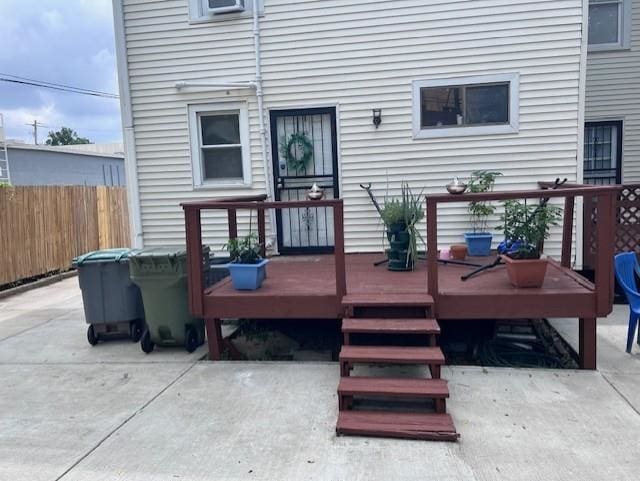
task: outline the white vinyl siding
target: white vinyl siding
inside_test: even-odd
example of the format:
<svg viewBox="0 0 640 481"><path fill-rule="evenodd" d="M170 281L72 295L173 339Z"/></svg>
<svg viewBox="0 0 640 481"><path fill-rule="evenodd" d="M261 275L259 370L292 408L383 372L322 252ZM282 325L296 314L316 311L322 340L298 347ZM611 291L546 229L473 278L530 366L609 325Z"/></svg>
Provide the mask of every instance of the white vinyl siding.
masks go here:
<svg viewBox="0 0 640 481"><path fill-rule="evenodd" d="M582 16L582 0L538 0L522 2L507 0L299 0L293 9L291 0L266 0L261 23L265 109L337 106L341 197L345 200L346 243L348 251L380 251L382 235L379 219L360 183L372 183L375 194L397 194L404 179L415 189L441 193L454 175L464 178L479 167L505 172L496 189L535 188L537 180L576 179L578 147L578 109ZM182 241L184 233L183 215L178 203L190 199L248 194L247 188L210 192L193 191L186 104L242 100L248 102L253 183L249 193L264 193L266 181L262 165L256 99L252 90L209 91L193 89L178 92L173 85L180 80L250 80L255 76L251 19L190 25L186 0L124 0L128 57L134 118L144 240L147 245ZM414 140L412 129L412 80L519 73L520 127L517 133ZM440 243L457 243L468 226L466 209L460 204L440 208ZM205 224L206 240L218 248L226 239L226 224L223 216L215 214ZM382 108L382 124L376 130L370 116L373 108ZM560 249L556 235L547 244L549 251Z"/></svg>
<svg viewBox="0 0 640 481"><path fill-rule="evenodd" d="M585 116L587 121L623 120L622 183L640 183L640 0L632 0L631 30L629 50L599 52L589 51L587 67L586 96Z"/></svg>

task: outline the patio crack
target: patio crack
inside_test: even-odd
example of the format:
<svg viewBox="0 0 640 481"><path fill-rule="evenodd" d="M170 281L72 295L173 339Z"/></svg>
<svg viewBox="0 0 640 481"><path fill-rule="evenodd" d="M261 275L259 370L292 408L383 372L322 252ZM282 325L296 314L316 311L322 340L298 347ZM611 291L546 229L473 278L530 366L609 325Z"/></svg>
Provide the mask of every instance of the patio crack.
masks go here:
<svg viewBox="0 0 640 481"><path fill-rule="evenodd" d="M132 414L117 426L110 431L91 448L54 480L55 481L60 481L74 469L83 461L94 452L112 436L134 418L143 411L153 402L179 381L181 379L192 369L199 363L195 361L167 385L153 396Z"/></svg>
<svg viewBox="0 0 640 481"><path fill-rule="evenodd" d="M634 406L634 405L628 398L628 397L623 394L613 383L605 374L601 373L602 376L605 380L614 390L631 408L639 417L640 415L640 410Z"/></svg>

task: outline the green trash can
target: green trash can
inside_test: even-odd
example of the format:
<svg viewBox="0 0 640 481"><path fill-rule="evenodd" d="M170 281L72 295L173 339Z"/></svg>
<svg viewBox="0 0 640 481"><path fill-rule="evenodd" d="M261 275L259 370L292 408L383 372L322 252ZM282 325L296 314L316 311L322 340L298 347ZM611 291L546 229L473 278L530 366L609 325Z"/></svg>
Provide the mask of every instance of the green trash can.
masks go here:
<svg viewBox="0 0 640 481"><path fill-rule="evenodd" d="M100 250L87 253L73 259L73 267L78 270L79 285L81 289L86 322L89 324L87 331L87 340L92 345L110 338L128 335L135 343L140 340L144 327L144 313L140 289L130 280L128 258L132 251L126 248Z"/></svg>
<svg viewBox="0 0 640 481"><path fill-rule="evenodd" d="M188 352L192 352L205 341L204 321L190 316L188 305L187 268L186 250L184 246L163 246L141 249L129 256L130 277L141 289L147 327L141 338L141 348L146 353L152 352L156 344L163 346L183 346ZM203 247L203 258L202 267L206 277L209 266L209 247Z"/></svg>

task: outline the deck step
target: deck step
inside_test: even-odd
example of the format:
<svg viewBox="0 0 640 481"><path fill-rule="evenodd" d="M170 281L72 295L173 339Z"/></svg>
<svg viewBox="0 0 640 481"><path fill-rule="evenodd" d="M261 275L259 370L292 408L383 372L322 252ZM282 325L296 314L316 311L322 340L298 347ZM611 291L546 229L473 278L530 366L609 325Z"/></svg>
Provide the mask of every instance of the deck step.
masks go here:
<svg viewBox="0 0 640 481"><path fill-rule="evenodd" d="M441 441L457 441L458 435L450 415L443 413L434 414L430 413L406 413L383 411L340 411L336 428L337 434L350 435L387 437Z"/></svg>
<svg viewBox="0 0 640 481"><path fill-rule="evenodd" d="M338 390L338 394L344 396L377 396L400 397L421 398L444 399L449 397L448 385L446 380L438 379L392 378L358 377L342 377L339 384Z"/></svg>
<svg viewBox="0 0 640 481"><path fill-rule="evenodd" d="M443 353L439 347L404 347L372 346L360 346L344 345L341 350L339 357L339 362L358 363L385 363L442 365L446 362Z"/></svg>
<svg viewBox="0 0 640 481"><path fill-rule="evenodd" d="M440 327L435 319L374 319L346 318L342 320L342 333L348 333L395 334L440 334Z"/></svg>
<svg viewBox="0 0 640 481"><path fill-rule="evenodd" d="M342 307L429 307L433 305L433 298L429 295L420 293L412 294L371 293L365 294L354 294L348 294L342 298Z"/></svg>

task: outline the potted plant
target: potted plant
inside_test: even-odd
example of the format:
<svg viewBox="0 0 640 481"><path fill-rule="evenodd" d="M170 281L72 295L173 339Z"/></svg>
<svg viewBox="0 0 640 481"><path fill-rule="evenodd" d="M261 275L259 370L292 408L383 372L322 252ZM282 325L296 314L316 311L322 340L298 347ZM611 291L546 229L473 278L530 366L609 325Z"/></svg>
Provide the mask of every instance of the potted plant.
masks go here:
<svg viewBox="0 0 640 481"><path fill-rule="evenodd" d="M561 217L561 209L544 203L537 205L531 205L515 200L504 202L504 214L500 217L504 224L498 228L505 231L505 240L499 245L498 250L507 268L507 273L512 284L516 287L541 287L544 281L547 267L547 260L540 258L543 241L549 237L550 227L557 225Z"/></svg>
<svg viewBox="0 0 640 481"><path fill-rule="evenodd" d="M488 230L488 219L495 211L495 207L486 201L474 201L469 203L468 210L472 228L472 232L465 233L464 237L468 247L468 254L471 256L487 256L491 253L492 235ZM473 193L489 192L493 191L496 179L502 173L493 171L483 170L479 170L472 173L468 183L468 192Z"/></svg>
<svg viewBox="0 0 640 481"><path fill-rule="evenodd" d="M388 260L388 270L403 271L413 270L418 251L417 247L418 239L423 242L422 237L416 227L417 223L424 217L422 192L417 195L412 192L408 184L402 183L400 198L386 199L380 210L381 218L386 227L386 235L391 247L387 250Z"/></svg>
<svg viewBox="0 0 640 481"><path fill-rule="evenodd" d="M255 234L251 233L243 238L230 239L224 248L229 251L231 262L226 266L229 270L232 281L233 287L238 290L255 290L259 288L266 276L266 265L269 259L263 259L260 254L261 247Z"/></svg>

